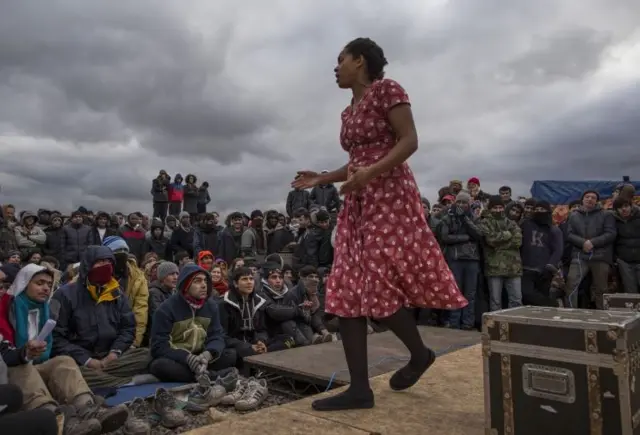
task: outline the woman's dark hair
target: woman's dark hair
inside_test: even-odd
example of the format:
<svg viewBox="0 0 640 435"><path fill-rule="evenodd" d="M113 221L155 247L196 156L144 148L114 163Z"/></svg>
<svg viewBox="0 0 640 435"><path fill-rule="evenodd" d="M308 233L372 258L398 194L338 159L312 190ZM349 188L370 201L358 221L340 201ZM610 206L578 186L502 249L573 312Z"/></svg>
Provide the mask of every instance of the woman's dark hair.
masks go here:
<svg viewBox="0 0 640 435"><path fill-rule="evenodd" d="M372 81L382 79L384 76L384 68L388 63L384 55L382 48L369 38L357 38L348 43L345 47L345 51L350 54L355 58L362 56L366 63L368 78Z"/></svg>

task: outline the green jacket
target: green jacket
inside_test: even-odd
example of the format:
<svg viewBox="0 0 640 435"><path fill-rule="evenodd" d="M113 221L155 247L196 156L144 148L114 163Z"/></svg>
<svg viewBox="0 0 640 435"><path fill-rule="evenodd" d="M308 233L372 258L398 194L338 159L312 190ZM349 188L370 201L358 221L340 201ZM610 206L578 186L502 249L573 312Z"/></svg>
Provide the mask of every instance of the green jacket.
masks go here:
<svg viewBox="0 0 640 435"><path fill-rule="evenodd" d="M485 276L492 277L516 277L522 275L522 264L520 254L520 249L522 242L522 235L521 230L517 223L505 217L501 219L497 219L490 215L488 215L481 220L479 227L484 237L485 241L484 257L485 261Z"/></svg>

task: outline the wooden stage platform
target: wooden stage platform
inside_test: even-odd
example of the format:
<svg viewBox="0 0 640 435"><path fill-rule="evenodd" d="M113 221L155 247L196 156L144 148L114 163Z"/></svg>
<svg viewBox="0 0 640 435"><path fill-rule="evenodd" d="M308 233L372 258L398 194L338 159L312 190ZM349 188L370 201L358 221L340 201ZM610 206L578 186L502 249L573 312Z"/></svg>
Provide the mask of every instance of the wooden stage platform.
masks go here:
<svg viewBox="0 0 640 435"><path fill-rule="evenodd" d="M341 341L291 349L283 351L253 356L245 358L245 363L250 372L260 372L271 375L279 375L293 380L315 385L320 388L343 386L349 384L349 375ZM409 354L407 350L392 332L385 332L368 335L368 348L369 376L373 377L396 370L406 364ZM434 350L438 356L476 344L480 342L480 333L476 331L465 331L431 327L419 326L420 333L425 343Z"/></svg>
<svg viewBox="0 0 640 435"><path fill-rule="evenodd" d="M423 378L412 388L403 392L394 392L388 387L389 373L373 378L370 383L376 396L376 407L370 410L321 413L311 410L311 401L336 391L325 393L286 404L267 408L244 415L234 414L215 414L219 422L191 431L187 435L205 435L221 433L231 433L239 435L394 435L398 434L435 435L484 435L483 376L481 344L449 353L439 358Z"/></svg>

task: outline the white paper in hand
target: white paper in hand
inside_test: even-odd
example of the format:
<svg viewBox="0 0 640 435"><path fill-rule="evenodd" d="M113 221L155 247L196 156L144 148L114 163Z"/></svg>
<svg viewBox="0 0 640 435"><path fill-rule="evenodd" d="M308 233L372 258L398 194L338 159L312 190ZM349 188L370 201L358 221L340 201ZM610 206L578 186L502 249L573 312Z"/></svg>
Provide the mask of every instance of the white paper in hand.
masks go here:
<svg viewBox="0 0 640 435"><path fill-rule="evenodd" d="M56 325L56 321L49 319L45 324L41 330L36 338L36 340L41 341L46 341L47 337L51 334L53 330Z"/></svg>

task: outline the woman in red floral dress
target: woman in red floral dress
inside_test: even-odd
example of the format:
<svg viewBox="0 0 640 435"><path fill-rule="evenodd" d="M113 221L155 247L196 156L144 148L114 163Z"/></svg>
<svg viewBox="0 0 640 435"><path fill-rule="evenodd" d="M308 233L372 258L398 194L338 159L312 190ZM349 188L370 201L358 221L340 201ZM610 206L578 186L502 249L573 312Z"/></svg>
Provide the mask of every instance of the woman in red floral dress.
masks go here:
<svg viewBox="0 0 640 435"><path fill-rule="evenodd" d="M339 326L351 380L349 388L342 393L312 402L315 410L342 410L374 407L374 399L368 377L367 344L367 316L379 319L401 339L412 354L409 363L394 374L390 380L391 389L402 390L413 386L435 360L435 353L424 345L414 319L405 307L412 306L453 310L466 306L467 302L460 292L435 239L426 223L416 181L406 161L417 149L417 135L408 96L402 87L393 80L383 79L383 69L387 62L381 48L369 38L358 38L347 45L340 54L335 72L338 86L343 89L352 89L352 104L343 111L340 138L343 149L349 153L349 163L336 171L320 174L309 171L299 171L292 185L299 188L307 188L320 184L343 182L341 193L345 194L344 206L338 218L333 267L326 283L326 312L339 316Z"/></svg>

